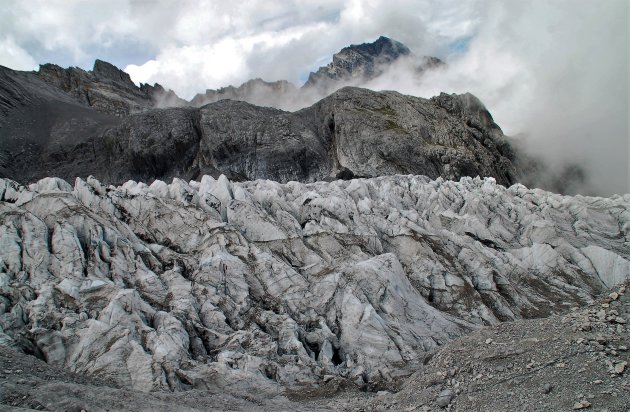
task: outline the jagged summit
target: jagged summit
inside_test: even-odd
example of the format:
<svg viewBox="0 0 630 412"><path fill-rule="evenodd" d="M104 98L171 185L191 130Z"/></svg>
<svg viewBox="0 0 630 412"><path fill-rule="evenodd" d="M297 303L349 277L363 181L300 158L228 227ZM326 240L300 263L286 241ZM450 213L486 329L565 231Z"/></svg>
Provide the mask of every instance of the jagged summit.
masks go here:
<svg viewBox="0 0 630 412"><path fill-rule="evenodd" d="M130 87L135 86L128 73L127 73L108 62L96 58L93 68L92 73L98 78L102 80L107 79L114 81L120 81Z"/></svg>
<svg viewBox="0 0 630 412"><path fill-rule="evenodd" d="M40 66L39 71L35 73L38 78L49 84L62 90L79 102L102 112L122 117L134 113L151 109L159 105L166 99L171 99L173 107L186 102L177 97L172 91L167 91L159 84L152 85L144 84L136 86L127 73L110 63L96 59L92 71L86 71L77 67L63 68L55 64L47 63Z"/></svg>
<svg viewBox="0 0 630 412"><path fill-rule="evenodd" d="M377 40L371 43L365 43L357 45L351 45L343 48L339 55L347 54L351 52L355 52L365 56L371 55L372 56L388 56L395 59L402 55L407 55L411 53L410 49L402 43L384 36L380 36Z"/></svg>
<svg viewBox="0 0 630 412"><path fill-rule="evenodd" d="M135 85L128 74L111 63L98 59L90 72L77 67L64 68L52 63L42 64L37 72L32 73L43 81L67 94L80 103L101 112L121 117L155 108L182 107L191 106L198 107L224 99L245 101L260 106L269 106L285 110L294 110L308 106L342 87L349 85L359 86L383 73L389 65L402 57L413 56L409 48L397 41L381 36L374 42L348 46L333 55L332 62L311 74L305 84L300 88L287 80L266 81L259 78L251 79L236 87L231 85L217 89L208 89L203 93L196 94L190 102L180 98L172 91L166 90L159 83ZM416 60L416 75L422 75L422 72L444 65L438 57L424 57Z"/></svg>
<svg viewBox="0 0 630 412"><path fill-rule="evenodd" d="M312 72L303 87L305 89L316 89L326 92L332 91L340 83L357 85L369 81L382 74L390 64L400 59L413 57L412 53L408 47L395 40L382 36L373 42L347 46L333 56L332 62L325 66L320 67L316 72ZM425 56L414 64L418 73L444 64L439 58Z"/></svg>
<svg viewBox="0 0 630 412"><path fill-rule="evenodd" d="M396 60L402 56L408 56L411 52L406 46L397 41L381 36L375 42L349 46L344 48L339 52L333 55L332 62L325 66L319 68L317 72L311 73L304 87L328 87L325 83L331 80L336 81L355 79L366 80L373 77L379 73L379 65L386 64Z"/></svg>
<svg viewBox="0 0 630 412"><path fill-rule="evenodd" d="M92 71L87 71L77 67L64 68L53 63L42 64L37 72L31 73L39 79L71 96L75 101L101 112L121 117L155 108L192 106L197 107L223 99L240 100L263 106L269 106L286 110L292 110L305 107L346 85L359 86L383 73L388 66L402 57L414 56L409 48L396 40L381 36L375 41L346 47L333 55L331 63L310 74L306 83L300 88L286 80L268 81L258 78L249 80L237 87L231 85L217 89L208 89L203 93L199 93L190 101L182 100L172 90L167 90L158 83L136 86L127 73L109 62L96 59ZM417 60L416 67L417 75L444 64L439 58L425 56Z"/></svg>

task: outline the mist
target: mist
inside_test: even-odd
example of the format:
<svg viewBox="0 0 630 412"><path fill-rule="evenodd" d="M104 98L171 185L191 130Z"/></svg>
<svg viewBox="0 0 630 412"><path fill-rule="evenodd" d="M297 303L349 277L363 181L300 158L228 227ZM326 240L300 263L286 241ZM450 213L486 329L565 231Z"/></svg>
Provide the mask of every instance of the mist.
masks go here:
<svg viewBox="0 0 630 412"><path fill-rule="evenodd" d="M383 76L367 86L377 89L393 89L405 93L427 97L443 92L454 93L471 92L481 99L506 134L518 138L522 147L533 156L544 160L551 172L562 172L566 166L579 165L586 171L585 184L577 191L605 195L630 192L628 108L628 4L624 2L557 1L553 2L510 2L494 3L487 8L478 32L472 39L466 52L446 58L448 67L444 70L427 73L421 82L407 82L403 67L393 68L398 73ZM569 3L573 10L567 13Z"/></svg>

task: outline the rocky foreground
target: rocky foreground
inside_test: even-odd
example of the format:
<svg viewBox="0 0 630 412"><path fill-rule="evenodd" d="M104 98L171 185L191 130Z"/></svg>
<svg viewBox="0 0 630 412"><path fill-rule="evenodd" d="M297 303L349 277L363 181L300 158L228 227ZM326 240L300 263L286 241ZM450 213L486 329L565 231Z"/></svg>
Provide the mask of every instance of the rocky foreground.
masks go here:
<svg viewBox="0 0 630 412"><path fill-rule="evenodd" d="M274 408L323 407L311 397L357 388L369 391L398 390L403 379L420 369L396 395L381 393L387 400L370 400L365 408L436 406L435 389L446 390L441 396L463 410L477 402L459 395L468 389L475 400L472 382L486 377L492 385L495 365L509 375L513 369L466 354L484 350L474 347L481 338L488 349L531 357L530 369L555 358L549 350L540 353L535 345L524 345L526 319L563 315L533 322L540 326L572 317L570 309L596 304L596 296L624 282L630 272L630 195L608 198L568 197L515 185L505 189L492 179L432 180L421 176L397 176L306 184L259 181L239 183L204 176L200 181L144 184L131 181L119 187L105 186L93 178L77 179L73 187L61 179L47 178L28 186L0 179L0 340L5 358L18 350L46 359L24 379L10 367L0 373L14 385L44 379L51 367L77 373L59 383L125 388L130 400L140 391L157 391L154 402L175 402L222 393L228 403L212 398L213 407L228 409ZM626 375L620 362L626 354L617 341L627 339L626 306L591 313L613 333L593 347L605 353L600 360L621 379ZM85 410L108 409L102 398L77 395L70 398L85 403ZM14 396L19 387L2 393L3 402L37 407ZM342 395L332 409L359 407L356 398ZM552 349L571 339L565 330L550 328L547 337L561 339ZM448 375L431 383L426 366ZM446 346L447 355L433 355L434 351L467 334L459 343ZM613 385L619 398L606 405L620 405L627 392ZM557 402L574 401L554 386ZM587 349L590 334L574 347ZM52 409L67 408L48 404L38 399L39 406ZM418 386L430 388L424 395L415 393ZM165 397L161 391L188 392ZM588 319L583 328L596 330Z"/></svg>

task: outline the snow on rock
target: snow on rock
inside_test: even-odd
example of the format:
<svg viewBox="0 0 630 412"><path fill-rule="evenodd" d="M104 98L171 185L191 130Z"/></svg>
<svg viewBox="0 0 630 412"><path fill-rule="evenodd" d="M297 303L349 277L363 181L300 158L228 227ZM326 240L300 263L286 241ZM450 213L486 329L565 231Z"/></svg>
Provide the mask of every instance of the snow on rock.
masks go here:
<svg viewBox="0 0 630 412"><path fill-rule="evenodd" d="M197 183L155 181L150 185L130 181L119 187L106 187L93 178L76 180L74 188L60 179L46 178L27 188L0 178L0 344L15 346L44 357L48 362L141 390L223 387L246 393L254 387L264 394L315 383L326 374L368 383L391 379L427 352L482 325L523 318L544 316L591 302L594 295L630 276L630 196L607 198L567 197L515 185L506 189L491 179L431 180L422 176L397 176L306 184L263 181L237 183L205 176Z"/></svg>

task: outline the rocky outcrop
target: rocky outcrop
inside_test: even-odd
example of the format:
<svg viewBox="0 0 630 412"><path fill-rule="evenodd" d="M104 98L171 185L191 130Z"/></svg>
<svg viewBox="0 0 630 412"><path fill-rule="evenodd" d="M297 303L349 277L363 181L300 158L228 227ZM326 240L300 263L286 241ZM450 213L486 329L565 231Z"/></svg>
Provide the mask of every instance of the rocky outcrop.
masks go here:
<svg viewBox="0 0 630 412"><path fill-rule="evenodd" d="M167 91L159 84L152 85L142 84L138 87L133 82L128 74L109 63L100 60L96 60L92 71L87 71L74 67L65 69L53 64L47 64L41 65L39 70L36 74L39 78L52 85L59 88L78 101L98 111L118 116L125 116L133 113L147 110L157 106L169 105L178 106L185 103L171 91Z"/></svg>
<svg viewBox="0 0 630 412"><path fill-rule="evenodd" d="M443 95L430 99L422 99L391 92L376 92L355 88L344 88L310 107L293 113L254 106L244 102L224 100L199 108L156 109L127 116L121 119L90 110L49 87L54 98L42 96L39 91L33 91L31 99L14 101L22 108L9 110L0 150L6 159L16 159L5 163L3 175L23 183L53 174L71 180L78 176L93 175L105 182L118 184L130 179L146 181L179 177L188 180L207 174L217 177L222 173L235 180L271 179L280 182L305 181L398 174L423 174L433 178L440 176L457 179L462 176L493 176L499 183L508 185L515 182L518 172L512 164L513 154L501 131L483 105L472 95ZM18 86L23 83L10 76Z"/></svg>
<svg viewBox="0 0 630 412"><path fill-rule="evenodd" d="M482 104L471 95L455 96L444 95L430 100L415 98L392 92L379 93L357 88L344 88L313 106L294 113L256 107L243 102L223 101L203 107L199 112L199 146L196 158L190 165L189 174L179 175L185 178L196 177L194 173L217 175L223 173L237 180L269 179L281 182L292 181L315 181L333 178L368 177L400 173L423 174L430 177L493 176L502 184L513 184L517 172L511 164L512 154L500 130ZM129 142L127 133L122 133L118 141ZM170 145L168 137L164 136L160 141ZM146 180L148 175L140 175L137 180ZM139 121L148 115L139 115Z"/></svg>
<svg viewBox="0 0 630 412"><path fill-rule="evenodd" d="M413 57L411 51L404 45L398 41L381 36L375 42L349 46L344 48L333 56L332 62L325 66L320 67L317 71L311 73L303 87L306 90L314 89L326 94L331 92L344 85L351 85L358 86L383 74L390 65L400 59ZM416 66L416 71L420 74L425 71L442 66L443 62L435 57L423 57Z"/></svg>
<svg viewBox="0 0 630 412"><path fill-rule="evenodd" d="M260 181L240 183L204 176L200 181L144 184L131 181L119 187L106 186L94 179L76 180L74 187L59 179L47 178L25 188L10 180L0 180L0 342L43 357L48 363L139 390L209 388L244 394L254 390L261 396L316 385L326 379L340 379L367 386L392 379L431 350L481 326L517 319L541 317L593 302L593 295L627 278L630 271L630 197L597 198L565 197L516 185L506 189L491 179L463 179L459 182L432 181L425 177L398 176L307 184Z"/></svg>

